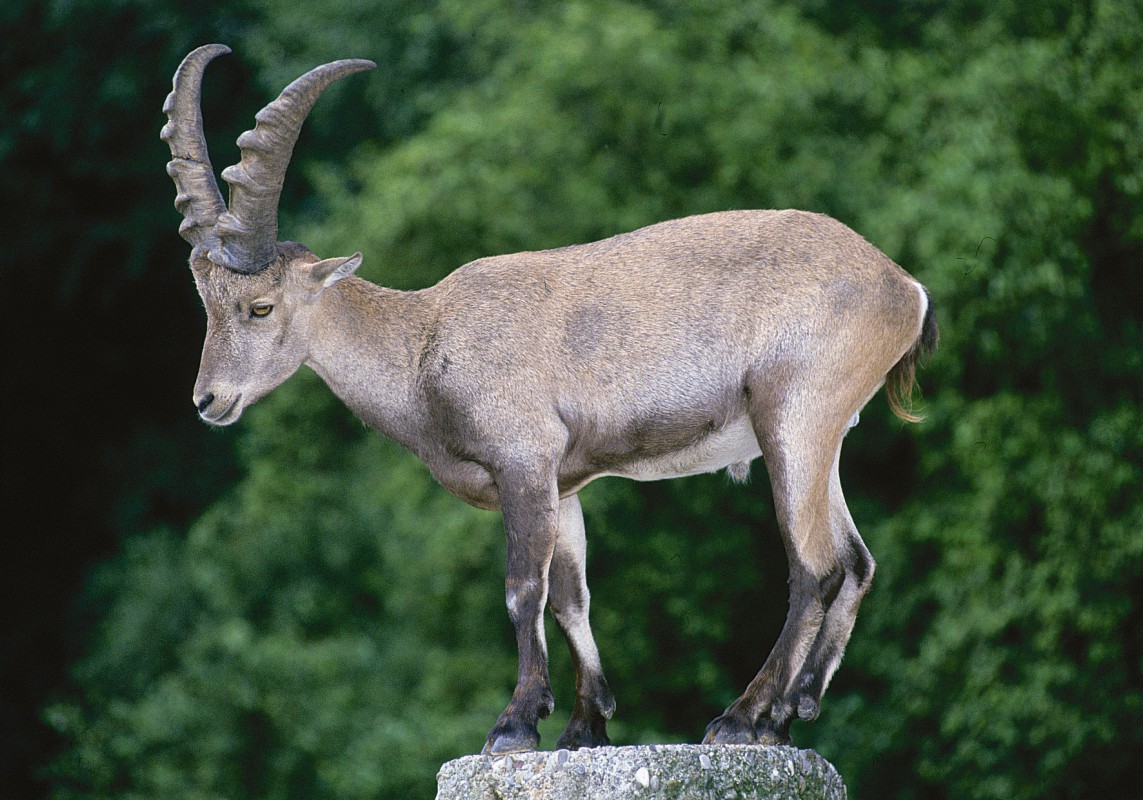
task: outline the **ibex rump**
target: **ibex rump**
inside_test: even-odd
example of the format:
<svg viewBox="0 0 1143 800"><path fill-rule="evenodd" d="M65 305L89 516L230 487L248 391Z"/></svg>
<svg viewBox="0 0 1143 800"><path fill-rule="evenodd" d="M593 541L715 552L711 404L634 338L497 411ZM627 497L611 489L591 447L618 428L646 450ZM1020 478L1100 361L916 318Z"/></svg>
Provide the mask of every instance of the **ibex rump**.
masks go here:
<svg viewBox="0 0 1143 800"><path fill-rule="evenodd" d="M791 569L789 617L770 655L743 695L707 727L706 742L784 742L793 718L812 719L843 651L875 566L846 508L838 476L839 446L860 410L886 382L892 409L905 419L917 358L936 344L937 330L925 288L849 228L825 216L795 211L736 211L665 222L592 244L482 259L465 265L431 288L407 293L384 289L353 276L362 256L321 260L300 244L277 242L277 198L298 130L317 97L333 80L373 65L364 61L338 61L308 72L258 115L258 127L240 137L241 163L222 172L231 187L229 210L223 202L206 152L198 103L205 64L228 48L210 44L189 54L175 75L163 137L170 145L183 235L192 245L191 267L207 311L208 327L194 400L204 421L224 426L306 363L359 418L420 456L446 489L475 506L502 510L508 544L507 603L519 646L519 677L511 701L489 734L484 752L503 753L537 748L537 720L552 710L542 615L547 604L567 638L576 669L576 705L558 746L571 748L607 744L606 723L615 709L588 622L584 527L576 491L603 474L650 480L728 468L741 479L750 460L763 456Z"/></svg>

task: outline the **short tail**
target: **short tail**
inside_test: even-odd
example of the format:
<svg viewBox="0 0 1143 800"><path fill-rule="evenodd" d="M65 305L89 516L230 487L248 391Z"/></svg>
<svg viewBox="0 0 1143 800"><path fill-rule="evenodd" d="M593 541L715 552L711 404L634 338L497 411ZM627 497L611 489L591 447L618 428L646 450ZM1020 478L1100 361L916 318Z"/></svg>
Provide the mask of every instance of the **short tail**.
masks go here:
<svg viewBox="0 0 1143 800"><path fill-rule="evenodd" d="M924 290L926 302L926 309L921 331L917 339L901 359L890 370L886 379L886 392L890 408L895 415L904 421L913 423L921 421L923 417L912 412L912 397L916 381L915 376L917 363L936 349L939 341L939 333L933 310L933 305L927 290Z"/></svg>

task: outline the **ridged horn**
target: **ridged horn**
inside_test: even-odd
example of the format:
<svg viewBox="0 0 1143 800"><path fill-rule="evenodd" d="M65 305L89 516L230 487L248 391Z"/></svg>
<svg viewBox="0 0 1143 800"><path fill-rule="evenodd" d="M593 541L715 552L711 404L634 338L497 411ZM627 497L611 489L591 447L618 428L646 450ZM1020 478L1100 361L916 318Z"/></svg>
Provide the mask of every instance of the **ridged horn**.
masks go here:
<svg viewBox="0 0 1143 800"><path fill-rule="evenodd" d="M218 217L216 245L209 251L211 261L239 272L254 273L267 267L276 256L279 199L288 165L303 122L316 101L328 86L341 78L377 66L370 60L348 59L329 63L311 70L286 87L278 97L257 114L255 128L242 134L237 141L241 154L239 163L224 170L221 175L230 187L229 211Z"/></svg>
<svg viewBox="0 0 1143 800"><path fill-rule="evenodd" d="M198 48L187 55L174 75L172 90L162 106L169 119L160 136L170 147L172 158L166 169L176 185L175 207L184 217L178 232L193 247L216 248L218 244L215 226L226 208L214 175L203 131L201 108L201 82L206 65L217 56L231 52L229 47L218 44L209 44Z"/></svg>

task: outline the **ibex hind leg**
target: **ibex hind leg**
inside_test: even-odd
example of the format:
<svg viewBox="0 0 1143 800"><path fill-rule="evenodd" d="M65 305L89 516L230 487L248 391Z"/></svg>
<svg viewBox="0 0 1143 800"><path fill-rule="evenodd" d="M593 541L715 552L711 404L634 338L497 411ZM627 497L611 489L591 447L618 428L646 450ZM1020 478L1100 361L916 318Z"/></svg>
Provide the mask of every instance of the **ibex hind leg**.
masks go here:
<svg viewBox="0 0 1143 800"><path fill-rule="evenodd" d="M830 499L831 519L835 540L845 543L843 558L844 577L835 598L828 608L821 629L798 675L793 683L785 704L793 709L798 718L811 721L818 716L823 695L839 665L853 629L860 604L870 587L875 567L875 563L856 529L843 497L835 461L831 478Z"/></svg>
<svg viewBox="0 0 1143 800"><path fill-rule="evenodd" d="M608 745L610 741L606 731L606 722L614 713L615 702L602 671L597 648L589 624L589 608L590 600L585 571L586 546L582 511L577 496L571 496L561 501L559 530L549 577L549 604L555 619L566 637L571 653L576 677L576 701L570 719L557 744L558 748L571 749Z"/></svg>
<svg viewBox="0 0 1143 800"><path fill-rule="evenodd" d="M745 692L707 727L706 743L788 743L789 726L798 710L791 702L791 690L815 644L832 606L846 583L842 548L833 536L830 508L830 477L841 437L854 411L838 401L836 413L821 413L821 394L816 392L818 412L811 419L799 411L808 405L787 397L776 412L765 408L752 409L751 415L770 477L778 521L789 561L790 593L787 620L768 658Z"/></svg>

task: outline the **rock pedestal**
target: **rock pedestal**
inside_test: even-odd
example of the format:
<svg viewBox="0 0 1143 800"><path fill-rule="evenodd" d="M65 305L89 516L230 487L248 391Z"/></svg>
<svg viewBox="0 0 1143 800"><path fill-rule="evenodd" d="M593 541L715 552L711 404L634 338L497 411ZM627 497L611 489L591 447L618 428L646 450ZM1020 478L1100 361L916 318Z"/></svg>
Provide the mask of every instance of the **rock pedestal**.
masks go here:
<svg viewBox="0 0 1143 800"><path fill-rule="evenodd" d="M606 747L573 751L541 751L503 756L467 756L445 763L439 771L437 800L613 800L641 798L668 798L675 800L846 800L846 788L833 766L814 751L779 746L687 745L651 745L630 747Z"/></svg>

